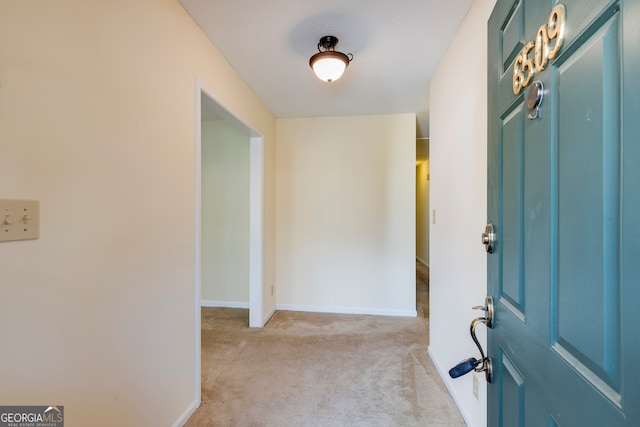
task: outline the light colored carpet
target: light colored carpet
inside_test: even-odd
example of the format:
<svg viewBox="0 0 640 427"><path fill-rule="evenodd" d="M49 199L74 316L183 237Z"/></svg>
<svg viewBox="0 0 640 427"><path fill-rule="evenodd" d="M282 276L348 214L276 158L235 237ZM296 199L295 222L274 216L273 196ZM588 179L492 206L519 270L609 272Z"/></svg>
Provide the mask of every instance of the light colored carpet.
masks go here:
<svg viewBox="0 0 640 427"><path fill-rule="evenodd" d="M263 329L248 329L248 311L242 309L202 308L202 404L185 426L272 426L276 427L391 426L417 426L452 427L465 425L426 352L428 341L428 310L420 304L429 293L418 284L418 318L406 318L357 315L340 315L278 311Z"/></svg>

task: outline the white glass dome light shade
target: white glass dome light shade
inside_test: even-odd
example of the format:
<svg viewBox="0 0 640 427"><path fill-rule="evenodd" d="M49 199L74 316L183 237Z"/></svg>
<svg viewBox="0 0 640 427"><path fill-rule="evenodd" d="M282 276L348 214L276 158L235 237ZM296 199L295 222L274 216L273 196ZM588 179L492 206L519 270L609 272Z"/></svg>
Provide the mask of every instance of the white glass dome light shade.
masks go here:
<svg viewBox="0 0 640 427"><path fill-rule="evenodd" d="M350 60L348 56L343 53L334 51L326 51L317 53L310 58L310 65L317 77L326 82L331 82L340 78L349 64Z"/></svg>

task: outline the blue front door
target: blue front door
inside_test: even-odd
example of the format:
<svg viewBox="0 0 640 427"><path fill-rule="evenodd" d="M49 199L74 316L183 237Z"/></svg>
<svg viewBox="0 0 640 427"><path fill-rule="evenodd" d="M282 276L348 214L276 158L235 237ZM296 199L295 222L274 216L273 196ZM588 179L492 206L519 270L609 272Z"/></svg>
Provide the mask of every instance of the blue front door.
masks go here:
<svg viewBox="0 0 640 427"><path fill-rule="evenodd" d="M494 328L488 331L488 354L492 358L494 379L488 386L488 426L530 426L640 426L640 77L640 1L568 0L561 2L534 0L498 0L488 25L489 40L488 97L488 222L494 224L497 238L494 251L488 255L488 293L495 298Z"/></svg>

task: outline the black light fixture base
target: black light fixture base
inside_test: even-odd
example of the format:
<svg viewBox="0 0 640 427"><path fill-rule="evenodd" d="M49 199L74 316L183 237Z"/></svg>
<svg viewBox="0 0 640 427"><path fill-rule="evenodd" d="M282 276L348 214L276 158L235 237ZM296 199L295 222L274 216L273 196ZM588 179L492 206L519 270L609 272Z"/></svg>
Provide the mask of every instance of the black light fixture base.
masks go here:
<svg viewBox="0 0 640 427"><path fill-rule="evenodd" d="M338 38L334 36L323 36L320 40L318 44L318 49L320 52L320 47L324 48L326 51L330 50L334 50L334 49L338 42Z"/></svg>

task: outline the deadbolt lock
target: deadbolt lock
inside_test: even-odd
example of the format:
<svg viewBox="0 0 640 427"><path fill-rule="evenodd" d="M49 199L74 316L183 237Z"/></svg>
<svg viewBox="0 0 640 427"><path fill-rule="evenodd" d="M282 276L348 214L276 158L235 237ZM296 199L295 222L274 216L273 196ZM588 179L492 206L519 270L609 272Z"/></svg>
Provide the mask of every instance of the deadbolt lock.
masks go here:
<svg viewBox="0 0 640 427"><path fill-rule="evenodd" d="M496 236L493 224L490 223L486 225L485 230L482 234L482 242L484 245L487 253L493 253L494 246L496 241Z"/></svg>

